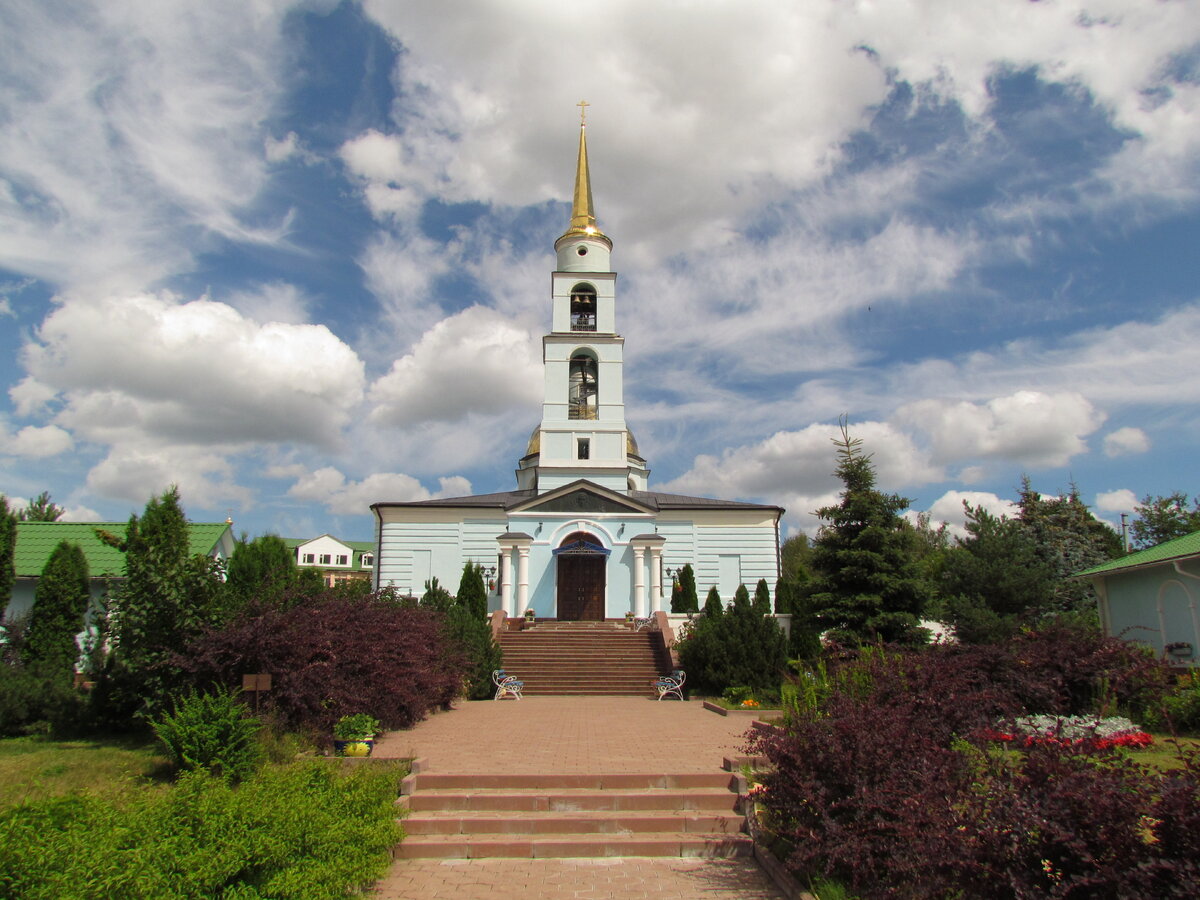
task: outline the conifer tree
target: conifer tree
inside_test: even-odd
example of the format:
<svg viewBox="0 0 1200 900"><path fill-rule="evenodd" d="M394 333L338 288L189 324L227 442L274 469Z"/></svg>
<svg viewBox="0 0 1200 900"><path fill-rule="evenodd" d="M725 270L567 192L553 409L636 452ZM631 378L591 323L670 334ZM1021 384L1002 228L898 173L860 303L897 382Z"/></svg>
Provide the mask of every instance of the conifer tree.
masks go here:
<svg viewBox="0 0 1200 900"><path fill-rule="evenodd" d="M54 522L59 520L66 510L52 501L49 492L43 491L39 496L30 501L25 508L16 513L17 519L21 521L42 522Z"/></svg>
<svg viewBox="0 0 1200 900"><path fill-rule="evenodd" d="M484 621L487 615L487 593L483 576L482 566L469 561L464 565L457 596L458 603L470 612L472 616Z"/></svg>
<svg viewBox="0 0 1200 900"><path fill-rule="evenodd" d="M766 579L760 579L756 586L753 602L755 610L761 615L770 613L772 609L770 589L769 588Z"/></svg>
<svg viewBox="0 0 1200 900"><path fill-rule="evenodd" d="M4 612L10 601L15 578L14 560L17 534L16 529L17 518L10 509L6 497L0 493L0 615Z"/></svg>
<svg viewBox="0 0 1200 900"><path fill-rule="evenodd" d="M869 455L863 453L861 439L851 438L843 420L840 439L833 440L838 447L839 464L835 473L844 485L840 503L816 511L823 523L813 546L812 563L818 574L813 578L811 599L824 627L835 640L851 644L877 642L922 643L928 635L919 625L919 617L930 591L916 568L912 530L899 515L911 501L898 495L881 493L875 486L875 472Z"/></svg>
<svg viewBox="0 0 1200 900"><path fill-rule="evenodd" d="M671 612L676 613L694 613L699 611L698 598L693 566L689 563L684 565L678 574L673 590Z"/></svg>
<svg viewBox="0 0 1200 900"><path fill-rule="evenodd" d="M76 544L63 541L57 545L44 566L37 584L26 633L23 654L25 663L49 678L68 682L73 678L80 651L76 641L77 634L83 629L90 599L88 565L82 549Z"/></svg>
<svg viewBox="0 0 1200 900"><path fill-rule="evenodd" d="M707 595L703 613L706 618L719 618L724 612L724 606L716 586L714 584L710 589Z"/></svg>
<svg viewBox="0 0 1200 900"><path fill-rule="evenodd" d="M241 602L260 601L270 603L278 602L297 586L298 578L298 568L294 552L278 535L266 534L247 541L245 534L236 543L227 565L226 576L229 589Z"/></svg>

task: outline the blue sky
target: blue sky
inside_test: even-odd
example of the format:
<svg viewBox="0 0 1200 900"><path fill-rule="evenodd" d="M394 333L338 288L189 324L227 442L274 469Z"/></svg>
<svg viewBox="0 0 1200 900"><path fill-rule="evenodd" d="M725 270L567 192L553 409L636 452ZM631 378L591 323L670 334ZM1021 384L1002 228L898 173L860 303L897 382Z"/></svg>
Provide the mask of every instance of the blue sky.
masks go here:
<svg viewBox="0 0 1200 900"><path fill-rule="evenodd" d="M651 488L785 505L787 530L816 528L811 511L836 497L832 437L843 414L876 460L880 483L938 519L961 524L963 499L1005 512L1024 473L1047 495L1075 484L1100 516L1115 522L1141 495L1200 490L1193 473L1200 423L1200 4L1195 0L812 2L539 3L528 0L447 3L212 0L203 4L10 0L0 11L0 493L23 499L48 489L75 519L122 519L174 482L193 520L234 518L238 531L371 538L370 503L513 489L515 464L540 413L540 336L548 327L552 242L567 226L580 100L586 98L596 214L615 244L628 419L652 468Z"/></svg>

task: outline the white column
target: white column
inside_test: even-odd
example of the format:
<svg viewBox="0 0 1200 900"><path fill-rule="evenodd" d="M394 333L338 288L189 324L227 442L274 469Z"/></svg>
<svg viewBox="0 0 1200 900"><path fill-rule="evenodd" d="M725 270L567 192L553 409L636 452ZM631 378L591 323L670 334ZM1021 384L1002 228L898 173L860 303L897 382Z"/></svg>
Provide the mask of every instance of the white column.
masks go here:
<svg viewBox="0 0 1200 900"><path fill-rule="evenodd" d="M529 598L529 546L518 546L517 550L518 556L517 579L517 601L520 612L524 615L524 610L528 608Z"/></svg>
<svg viewBox="0 0 1200 900"><path fill-rule="evenodd" d="M513 592L511 554L514 548L510 546L501 548L501 582L502 606L507 617L512 618L516 616L513 604Z"/></svg>
<svg viewBox="0 0 1200 900"><path fill-rule="evenodd" d="M645 577L644 579L645 561L644 548L636 545L633 549L634 555L634 615L639 618L646 617Z"/></svg>
<svg viewBox="0 0 1200 900"><path fill-rule="evenodd" d="M651 596L652 606L651 612L661 611L663 607L663 587L662 582L661 547L650 547Z"/></svg>

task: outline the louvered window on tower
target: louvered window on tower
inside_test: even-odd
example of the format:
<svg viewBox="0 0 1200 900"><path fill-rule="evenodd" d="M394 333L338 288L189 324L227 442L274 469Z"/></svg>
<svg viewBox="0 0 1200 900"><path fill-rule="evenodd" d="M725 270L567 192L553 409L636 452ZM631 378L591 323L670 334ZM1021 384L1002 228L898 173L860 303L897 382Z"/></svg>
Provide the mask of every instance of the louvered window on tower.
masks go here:
<svg viewBox="0 0 1200 900"><path fill-rule="evenodd" d="M598 419L598 383L597 362L592 356L582 353L578 353L570 359L569 382L569 419Z"/></svg>
<svg viewBox="0 0 1200 900"><path fill-rule="evenodd" d="M590 285L582 283L574 286L571 292L571 330L592 332L596 331L596 290Z"/></svg>

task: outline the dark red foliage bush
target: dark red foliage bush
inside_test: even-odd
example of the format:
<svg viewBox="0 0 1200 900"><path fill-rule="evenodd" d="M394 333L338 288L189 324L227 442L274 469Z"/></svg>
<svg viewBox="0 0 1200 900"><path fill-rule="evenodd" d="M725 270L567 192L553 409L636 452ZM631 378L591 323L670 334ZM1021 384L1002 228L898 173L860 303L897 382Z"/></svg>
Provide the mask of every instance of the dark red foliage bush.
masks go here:
<svg viewBox="0 0 1200 900"><path fill-rule="evenodd" d="M244 674L271 674L272 689L260 695L261 709L286 727L329 734L333 723L343 715L364 712L377 717L386 729L406 728L423 718L430 709L447 706L462 689L464 663L457 645L446 638L444 614L432 609L402 604L385 594L350 599L333 595L304 599L289 608L271 605L248 608L227 626L207 632L194 641L177 662L200 688L216 683L239 688Z"/></svg>
<svg viewBox="0 0 1200 900"><path fill-rule="evenodd" d="M785 839L787 865L801 880L823 877L838 881L862 898L1093 898L1198 896L1196 852L1200 847L1200 766L1194 762L1168 778L1133 762L1118 748L1100 748L1094 740L1080 745L1035 745L1020 753L997 748L987 740L998 720L1032 713L1079 714L1095 711L1096 701L1144 703L1162 683L1157 664L1134 649L1079 631L1053 629L1024 635L1004 646L946 647L890 652L875 649L831 658L816 708L796 709L783 727L761 728L752 734L748 748L772 763L763 777L767 824Z"/></svg>

